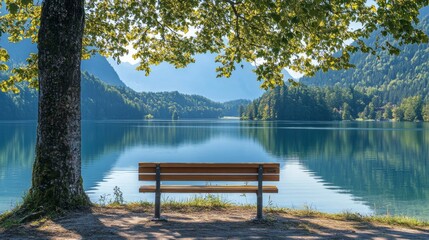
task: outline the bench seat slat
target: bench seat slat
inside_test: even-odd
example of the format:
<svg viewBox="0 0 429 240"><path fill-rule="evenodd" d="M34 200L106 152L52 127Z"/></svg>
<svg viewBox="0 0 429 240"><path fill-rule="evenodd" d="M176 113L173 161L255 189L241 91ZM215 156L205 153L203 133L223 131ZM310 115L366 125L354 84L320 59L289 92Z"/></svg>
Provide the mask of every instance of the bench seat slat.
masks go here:
<svg viewBox="0 0 429 240"><path fill-rule="evenodd" d="M243 166L242 168L238 168L234 167L235 168L219 167L211 167L207 168L203 167L161 167L161 173L251 173L255 174L259 171L257 167L251 167ZM139 167L139 173L155 173L157 168L153 167ZM274 168L268 167L264 169L263 173L268 174L279 174L280 170L279 168Z"/></svg>
<svg viewBox="0 0 429 240"><path fill-rule="evenodd" d="M161 173L161 181L243 181L241 182L250 181L257 181L258 176L256 174L254 175L204 175L200 174L190 175L172 175L174 174L169 175ZM139 174L139 181L155 181L156 179L155 174ZM263 175L263 181L279 181L279 175Z"/></svg>
<svg viewBox="0 0 429 240"><path fill-rule="evenodd" d="M173 185L166 186L161 186L161 192L164 193L257 193L258 187L256 186L251 186L247 185L243 186L203 186ZM263 186L263 193L278 193L278 188L275 186ZM140 187L139 192L155 192L157 186L144 186Z"/></svg>
<svg viewBox="0 0 429 240"><path fill-rule="evenodd" d="M156 167L157 164L160 164L161 169L162 168L166 167L179 168L183 167L184 168L194 167L211 168L258 168L260 164L261 166L262 164L264 168L279 168L279 163L149 163L140 162L138 167Z"/></svg>

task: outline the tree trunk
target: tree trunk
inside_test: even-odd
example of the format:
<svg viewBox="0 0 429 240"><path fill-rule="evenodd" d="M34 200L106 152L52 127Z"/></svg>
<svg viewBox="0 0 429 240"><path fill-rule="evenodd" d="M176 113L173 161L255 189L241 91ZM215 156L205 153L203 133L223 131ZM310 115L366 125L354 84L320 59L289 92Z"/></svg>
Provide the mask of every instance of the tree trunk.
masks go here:
<svg viewBox="0 0 429 240"><path fill-rule="evenodd" d="M36 156L33 169L32 186L27 197L24 202L24 206L28 205L33 209L38 208L44 210L73 209L88 205L89 201L84 191L81 176L81 108L80 100L81 82L80 68L83 31L84 27L84 0L44 0L42 8L41 23L38 35L39 107L36 150Z"/></svg>

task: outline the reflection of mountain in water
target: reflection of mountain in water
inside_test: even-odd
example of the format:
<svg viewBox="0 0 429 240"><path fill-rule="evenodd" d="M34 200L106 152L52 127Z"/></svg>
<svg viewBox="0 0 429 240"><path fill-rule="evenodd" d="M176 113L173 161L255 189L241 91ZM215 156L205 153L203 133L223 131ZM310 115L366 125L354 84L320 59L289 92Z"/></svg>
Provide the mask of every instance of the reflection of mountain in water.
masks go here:
<svg viewBox="0 0 429 240"><path fill-rule="evenodd" d="M196 144L201 143L211 138L217 131L211 128L199 128L185 123L187 122L160 122L154 121L152 122L137 123L111 122L87 122L83 124L83 142L82 144L83 176L86 189L91 189L109 173L116 163L120 155L125 149L137 146L154 146L177 147L183 144Z"/></svg>
<svg viewBox="0 0 429 240"><path fill-rule="evenodd" d="M13 171L18 171L16 170L23 169L26 173L30 168L30 174L33 160L35 146L36 134L35 127L35 123L15 123L11 124L7 123L0 124L0 179L7 179L7 174L9 174ZM0 189L4 189L1 186Z"/></svg>
<svg viewBox="0 0 429 240"><path fill-rule="evenodd" d="M127 123L121 122L88 122L83 125L83 135L82 154L84 161L88 161L98 159L98 156L107 152L117 151L121 151L128 148L139 145L144 146L154 146L177 147L184 144L197 144L208 140L214 135L219 134L219 132L206 123L203 127L199 127L198 124L185 122L157 121L151 122L135 123L131 122Z"/></svg>
<svg viewBox="0 0 429 240"><path fill-rule="evenodd" d="M268 152L279 157L289 158L296 155L306 167L329 183L350 191L354 196L362 198L378 213L393 213L427 217L429 215L427 203L429 198L429 125L420 125L418 129L414 123L355 123L301 124L292 124L268 123L256 123L259 128L242 128L242 134L257 139ZM343 129L327 130L332 127L343 127ZM362 129L370 126L372 129Z"/></svg>
<svg viewBox="0 0 429 240"><path fill-rule="evenodd" d="M85 189L91 189L109 173L115 165L121 153L127 148L131 148L137 146L153 146L176 147L186 144L198 144L208 140L213 136L220 133L206 124L207 127L198 127L199 123L175 122L155 122L117 123L119 122L84 122L83 126L82 147L82 158L83 174ZM0 197L5 196L12 196L21 197L31 184L31 178L32 166L34 159L34 152L36 140L36 122L18 123L0 123ZM0 206L0 209L9 207Z"/></svg>
<svg viewBox="0 0 429 240"><path fill-rule="evenodd" d="M21 199L25 192L29 187L31 183L31 179L32 165L34 154L36 134L35 127L36 123L0 123L0 212L6 209L9 209L15 206L17 200Z"/></svg>

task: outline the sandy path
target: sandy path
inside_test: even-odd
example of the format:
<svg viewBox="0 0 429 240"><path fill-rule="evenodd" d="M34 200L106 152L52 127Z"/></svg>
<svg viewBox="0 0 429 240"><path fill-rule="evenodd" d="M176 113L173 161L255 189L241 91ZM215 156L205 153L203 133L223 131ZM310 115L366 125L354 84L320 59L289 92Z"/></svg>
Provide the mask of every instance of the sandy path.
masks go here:
<svg viewBox="0 0 429 240"><path fill-rule="evenodd" d="M138 211L130 211L123 209L107 209L93 208L92 212L75 213L59 219L36 224L30 224L5 231L0 230L0 239L156 239L174 239L178 238L189 239L193 238L204 239L429 239L429 229L411 229L402 227L378 225L348 221L341 221L310 217L299 217L281 213L268 215L268 222L256 224L250 221L254 216L254 211L240 208L214 211L206 211L174 212L168 210L162 214L168 218L169 222L154 222L150 221L152 214Z"/></svg>

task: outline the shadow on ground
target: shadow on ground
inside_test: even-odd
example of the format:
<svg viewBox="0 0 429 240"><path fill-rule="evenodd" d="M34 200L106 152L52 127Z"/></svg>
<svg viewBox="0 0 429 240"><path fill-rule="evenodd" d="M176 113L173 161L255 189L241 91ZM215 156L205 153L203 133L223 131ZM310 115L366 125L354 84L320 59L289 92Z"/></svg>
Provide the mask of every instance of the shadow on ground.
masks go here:
<svg viewBox="0 0 429 240"><path fill-rule="evenodd" d="M383 226L359 222L340 221L309 217L300 217L284 214L272 214L267 216L268 220L263 223L252 223L253 211L244 211L239 209L233 210L177 212L168 211L163 215L168 218L168 222L156 222L150 221L152 216L146 212L130 211L123 209L94 209L88 212L71 214L66 217L43 223L26 225L0 232L0 239L129 239L151 239L155 238L164 239L187 238L227 238L284 239L409 239L429 239L429 229L411 229L399 227Z"/></svg>

